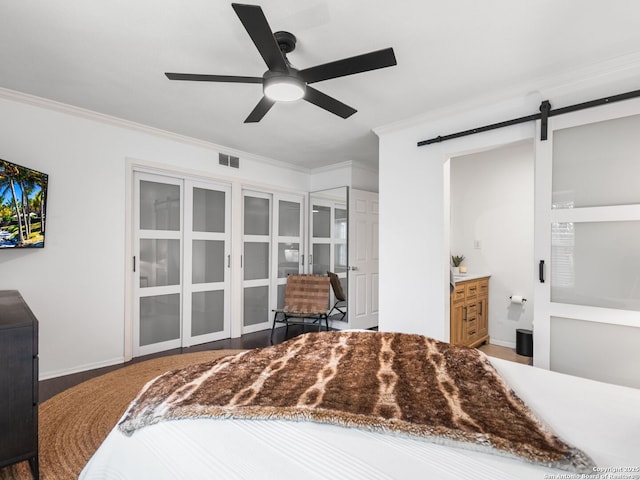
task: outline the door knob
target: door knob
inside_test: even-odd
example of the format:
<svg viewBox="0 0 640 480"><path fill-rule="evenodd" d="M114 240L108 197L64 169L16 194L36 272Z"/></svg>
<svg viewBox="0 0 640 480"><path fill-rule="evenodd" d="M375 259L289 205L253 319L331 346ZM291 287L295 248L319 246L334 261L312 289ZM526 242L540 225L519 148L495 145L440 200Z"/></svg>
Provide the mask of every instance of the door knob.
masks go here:
<svg viewBox="0 0 640 480"><path fill-rule="evenodd" d="M351 271L356 271L357 269L357 267L355 266L348 266L347 269Z"/></svg>

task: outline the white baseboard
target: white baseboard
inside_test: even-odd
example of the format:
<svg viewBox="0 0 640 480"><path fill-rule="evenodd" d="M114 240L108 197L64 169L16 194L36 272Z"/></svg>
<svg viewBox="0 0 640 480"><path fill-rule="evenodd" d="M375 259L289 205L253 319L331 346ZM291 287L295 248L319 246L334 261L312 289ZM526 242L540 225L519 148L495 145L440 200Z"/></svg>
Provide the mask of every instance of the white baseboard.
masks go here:
<svg viewBox="0 0 640 480"><path fill-rule="evenodd" d="M124 363L124 357L119 357L112 359L103 361L79 366L67 369L57 370L39 373L39 379L40 381L58 377L82 372L99 368L122 364Z"/></svg>
<svg viewBox="0 0 640 480"><path fill-rule="evenodd" d="M510 342L494 339L496 338L491 337L489 343L495 345L511 348L515 349L516 348L516 344L512 342Z"/></svg>

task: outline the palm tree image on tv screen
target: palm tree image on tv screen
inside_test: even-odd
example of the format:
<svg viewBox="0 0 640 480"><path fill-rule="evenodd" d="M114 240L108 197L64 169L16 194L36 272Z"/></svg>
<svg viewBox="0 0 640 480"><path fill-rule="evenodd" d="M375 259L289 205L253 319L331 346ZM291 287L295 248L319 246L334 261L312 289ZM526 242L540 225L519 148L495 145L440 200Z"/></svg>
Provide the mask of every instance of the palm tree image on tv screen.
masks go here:
<svg viewBox="0 0 640 480"><path fill-rule="evenodd" d="M4 160L0 159L0 248L39 248L44 247L46 210L46 203L48 175Z"/></svg>

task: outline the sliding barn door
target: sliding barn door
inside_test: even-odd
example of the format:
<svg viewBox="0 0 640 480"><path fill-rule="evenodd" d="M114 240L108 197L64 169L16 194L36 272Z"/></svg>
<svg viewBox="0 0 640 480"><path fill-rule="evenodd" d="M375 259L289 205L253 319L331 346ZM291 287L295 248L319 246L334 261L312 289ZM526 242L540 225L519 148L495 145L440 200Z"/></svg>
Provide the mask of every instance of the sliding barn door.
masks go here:
<svg viewBox="0 0 640 480"><path fill-rule="evenodd" d="M535 292L534 365L557 371L608 382L640 387L640 247L640 100L627 101L549 118L549 140L537 141L536 164L536 228L535 251L538 273Z"/></svg>

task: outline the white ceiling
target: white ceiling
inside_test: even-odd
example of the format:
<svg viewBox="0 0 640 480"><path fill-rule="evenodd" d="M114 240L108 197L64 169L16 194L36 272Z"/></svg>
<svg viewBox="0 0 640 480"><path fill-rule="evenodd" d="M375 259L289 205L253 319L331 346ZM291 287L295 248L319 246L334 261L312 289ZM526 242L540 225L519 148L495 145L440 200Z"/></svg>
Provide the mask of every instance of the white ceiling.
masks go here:
<svg viewBox="0 0 640 480"><path fill-rule="evenodd" d="M230 75L261 76L267 68L227 0L1 0L0 5L0 86L309 168L351 161L377 166L377 138L371 129L452 105L519 91L524 95L541 80L556 77L619 57L634 54L640 50L640 3L636 0L371 0L265 0L252 2L261 5L273 31L286 30L296 34L299 43L288 59L299 69L393 46L398 66L317 83L314 87L359 110L346 121L304 101L291 104L277 103L259 124L242 123L262 96L261 85L168 81L165 71Z"/></svg>

